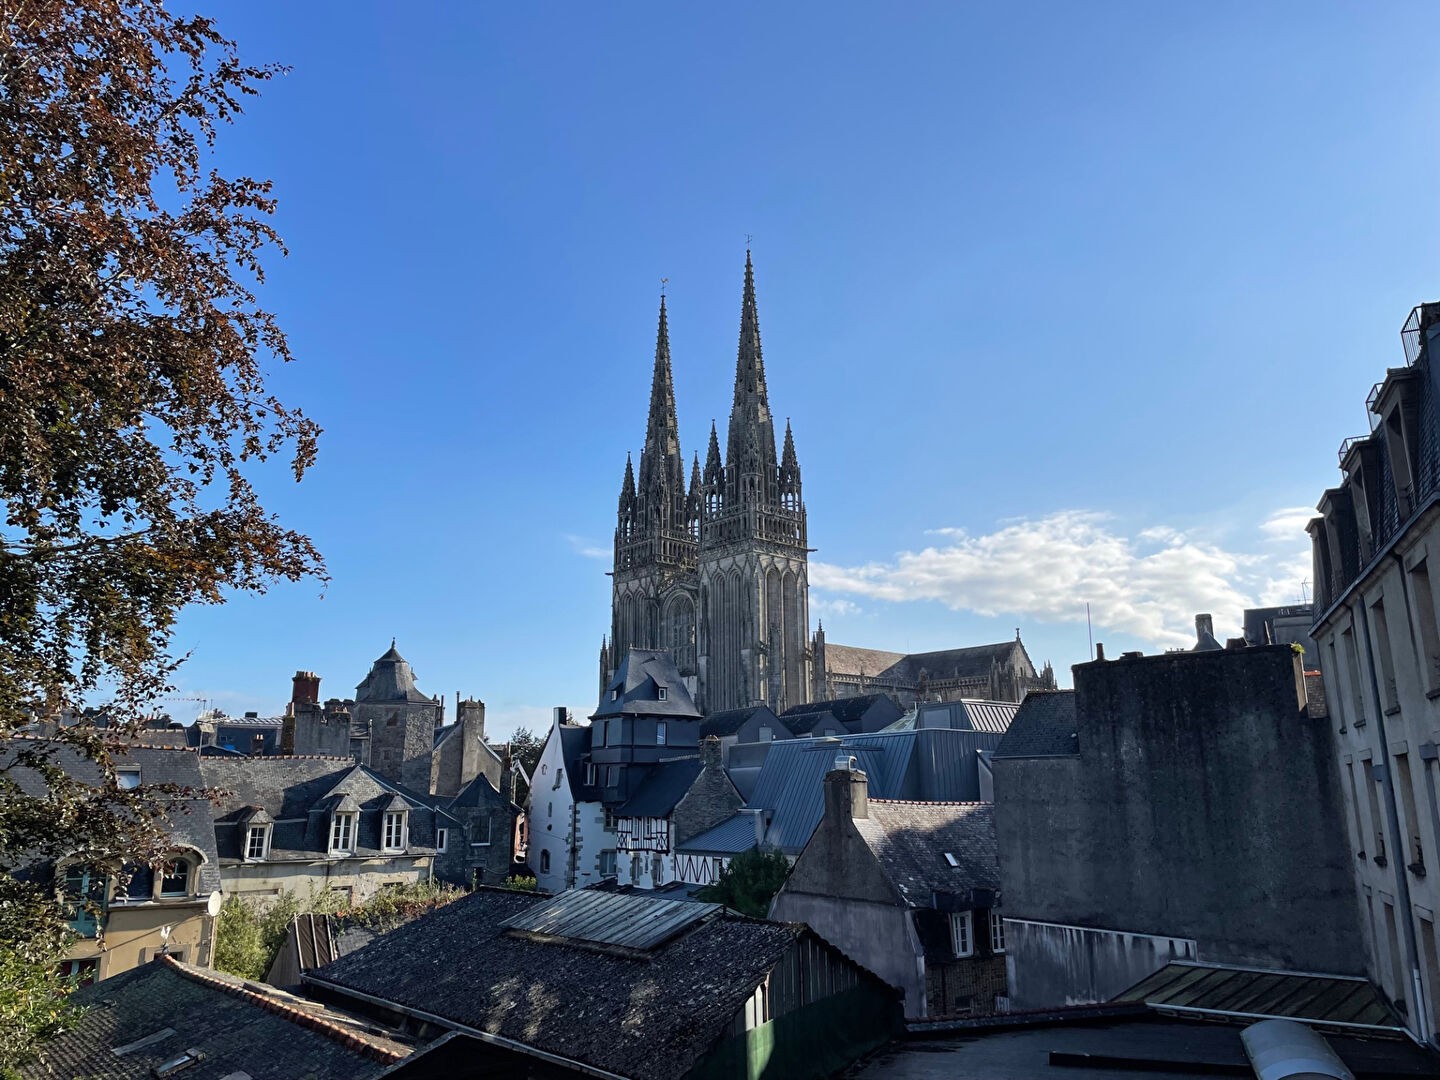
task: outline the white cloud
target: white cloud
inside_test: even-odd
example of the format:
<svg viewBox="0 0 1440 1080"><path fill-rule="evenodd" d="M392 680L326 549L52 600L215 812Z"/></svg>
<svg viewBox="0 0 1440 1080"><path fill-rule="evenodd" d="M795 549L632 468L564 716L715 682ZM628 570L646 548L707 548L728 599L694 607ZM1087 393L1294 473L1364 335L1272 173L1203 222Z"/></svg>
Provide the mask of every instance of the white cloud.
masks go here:
<svg viewBox="0 0 1440 1080"><path fill-rule="evenodd" d="M1276 542L1291 542L1303 545L1307 540L1306 526L1311 519L1317 516L1317 511L1308 507L1291 507L1274 511L1259 527L1268 540Z"/></svg>
<svg viewBox="0 0 1440 1080"><path fill-rule="evenodd" d="M1238 627L1242 609L1262 603L1292 601L1309 563L1295 548L1282 552L1265 543L1261 553L1232 551L1168 525L1149 526L1126 536L1105 513L1071 510L1036 519L1009 521L988 534L973 536L956 529L936 530L950 542L898 554L893 560L850 567L811 563L810 584L825 591L894 602L927 600L986 616L1008 614L1061 623L1085 621L1087 601L1096 626L1126 633L1164 647L1193 643L1193 614L1212 611L1220 627ZM1285 537L1279 523L1294 510L1273 513L1261 528L1262 535Z"/></svg>
<svg viewBox="0 0 1440 1080"><path fill-rule="evenodd" d="M863 610L860 606L849 600L842 597L833 598L819 597L812 595L809 602L809 609L812 615L820 617L843 617L859 615Z"/></svg>
<svg viewBox="0 0 1440 1080"><path fill-rule="evenodd" d="M613 553L609 548L597 545L585 538L572 534L563 534L564 538L571 548L573 552L585 558L604 561L610 559Z"/></svg>

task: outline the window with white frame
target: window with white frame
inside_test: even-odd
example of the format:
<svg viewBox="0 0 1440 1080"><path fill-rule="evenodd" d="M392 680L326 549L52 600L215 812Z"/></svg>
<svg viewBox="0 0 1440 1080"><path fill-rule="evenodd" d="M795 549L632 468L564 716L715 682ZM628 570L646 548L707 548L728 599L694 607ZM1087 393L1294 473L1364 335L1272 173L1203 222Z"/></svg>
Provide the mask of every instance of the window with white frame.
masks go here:
<svg viewBox="0 0 1440 1080"><path fill-rule="evenodd" d="M246 837L245 856L246 860L255 861L265 860L267 854L270 834L270 829L268 825L261 824L248 826Z"/></svg>
<svg viewBox="0 0 1440 1080"><path fill-rule="evenodd" d="M403 851L406 846L406 814L402 811L387 811L384 816L383 823L383 850L391 852Z"/></svg>
<svg viewBox="0 0 1440 1080"><path fill-rule="evenodd" d="M474 832L470 841L471 847L481 847L490 846L492 839L492 818L487 818L481 823L477 823L474 827Z"/></svg>
<svg viewBox="0 0 1440 1080"><path fill-rule="evenodd" d="M665 745L667 741L667 724L663 721L657 721L656 728L656 745Z"/></svg>
<svg viewBox="0 0 1440 1080"><path fill-rule="evenodd" d="M355 817L355 813L337 813L333 815L329 849L331 853L348 853L353 850Z"/></svg>
<svg viewBox="0 0 1440 1080"><path fill-rule="evenodd" d="M159 897L174 897L189 896L190 865L185 859L170 859L162 864L160 875Z"/></svg>
<svg viewBox="0 0 1440 1080"><path fill-rule="evenodd" d="M1003 953L1005 949L1005 940L1003 918L1000 910L991 908L989 915L990 941L992 951L996 953Z"/></svg>
<svg viewBox="0 0 1440 1080"><path fill-rule="evenodd" d="M968 957L973 955L974 947L972 912L967 911L960 913L953 913L950 917L953 952L958 957Z"/></svg>
<svg viewBox="0 0 1440 1080"><path fill-rule="evenodd" d="M116 769L116 782L118 787L123 790L131 790L137 788L141 785L141 770L137 767L122 767Z"/></svg>
<svg viewBox="0 0 1440 1080"><path fill-rule="evenodd" d="M604 850L600 852L599 865L600 877L615 877L617 873L617 852L613 850Z"/></svg>
<svg viewBox="0 0 1440 1080"><path fill-rule="evenodd" d="M615 701L619 699L619 693L620 693L618 689L612 689L610 693L610 700Z"/></svg>
<svg viewBox="0 0 1440 1080"><path fill-rule="evenodd" d="M657 701L665 701L668 697L668 688L662 686L657 688Z"/></svg>
<svg viewBox="0 0 1440 1080"><path fill-rule="evenodd" d="M447 850L448 842L448 828L442 827L436 829L436 850L443 853Z"/></svg>

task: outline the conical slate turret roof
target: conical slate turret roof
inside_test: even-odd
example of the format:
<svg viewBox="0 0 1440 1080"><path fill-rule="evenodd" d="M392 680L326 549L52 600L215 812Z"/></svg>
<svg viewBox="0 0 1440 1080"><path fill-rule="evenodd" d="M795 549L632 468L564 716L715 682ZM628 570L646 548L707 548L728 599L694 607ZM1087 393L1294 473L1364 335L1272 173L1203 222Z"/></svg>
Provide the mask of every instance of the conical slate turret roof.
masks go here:
<svg viewBox="0 0 1440 1080"><path fill-rule="evenodd" d="M359 703L404 702L431 704L434 699L419 691L410 665L399 653L393 640L391 648L374 662L368 676L357 686L355 701Z"/></svg>

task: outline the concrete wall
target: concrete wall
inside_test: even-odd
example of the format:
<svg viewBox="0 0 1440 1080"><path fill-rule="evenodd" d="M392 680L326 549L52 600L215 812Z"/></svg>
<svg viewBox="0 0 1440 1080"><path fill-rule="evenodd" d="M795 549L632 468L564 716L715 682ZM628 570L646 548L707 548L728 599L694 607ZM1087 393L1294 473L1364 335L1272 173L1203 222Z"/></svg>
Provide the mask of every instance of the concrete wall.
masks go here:
<svg viewBox="0 0 1440 1080"><path fill-rule="evenodd" d="M1200 960L1345 974L1362 971L1337 772L1326 721L1308 718L1299 706L1296 659L1288 647L1176 654L1076 665L1078 756L993 759L997 833L1005 910L1011 918L1196 940ZM1023 964L1012 961L1012 994L1029 998Z"/></svg>
<svg viewBox="0 0 1440 1080"><path fill-rule="evenodd" d="M787 884L772 904L770 918L781 921L805 923L854 961L904 992L905 1015L910 1018L926 1016L925 971L923 951L912 927L908 911L890 903L876 903L790 891Z"/></svg>
<svg viewBox="0 0 1440 1080"><path fill-rule="evenodd" d="M1005 918L1005 933L1012 1009L1030 1009L1108 1001L1173 960L1195 960L1198 951L1193 940L1060 925Z"/></svg>
<svg viewBox="0 0 1440 1080"><path fill-rule="evenodd" d="M66 960L97 960L96 979L105 979L129 970L152 959L164 944L169 953L189 963L207 967L213 962L214 919L208 913L208 896L185 901L118 905L109 908L105 916L103 938L81 938L66 953ZM160 931L169 926L168 943Z"/></svg>

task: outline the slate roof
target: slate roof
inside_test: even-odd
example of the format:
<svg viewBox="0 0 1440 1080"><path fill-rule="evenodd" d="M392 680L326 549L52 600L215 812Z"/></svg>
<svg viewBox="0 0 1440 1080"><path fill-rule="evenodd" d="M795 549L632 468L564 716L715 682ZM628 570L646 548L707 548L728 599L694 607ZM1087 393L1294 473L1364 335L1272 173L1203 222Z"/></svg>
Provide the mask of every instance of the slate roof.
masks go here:
<svg viewBox="0 0 1440 1080"><path fill-rule="evenodd" d="M209 757L201 759L201 772L208 786L224 791L215 812L215 836L222 863L242 862L242 825L254 807L263 808L274 820L268 862L307 861L328 856L330 814L348 797L359 810L353 857L381 857L382 813L397 793L410 802L408 855L434 854L436 814L435 797L410 791L347 759L320 757Z"/></svg>
<svg viewBox="0 0 1440 1080"><path fill-rule="evenodd" d="M785 710L780 714L782 718L808 713L829 712L843 722L859 722L869 709L879 701L888 699L887 695L880 693L874 693L845 698L814 702L793 706Z"/></svg>
<svg viewBox="0 0 1440 1080"><path fill-rule="evenodd" d="M363 949L305 977L306 981L338 989L348 988L638 1080L670 1080L685 1073L719 1039L738 1010L777 961L801 937L818 940L804 925L774 923L723 912L651 951L644 961L587 946L543 942L506 932L501 922L547 900L539 895L483 887L392 932Z"/></svg>
<svg viewBox="0 0 1440 1080"><path fill-rule="evenodd" d="M816 728L821 725L828 719L833 721L832 726L837 723L843 728L844 724L830 712L829 708L818 708L807 706L805 711L795 712L789 710L778 719L794 737L803 737L813 734Z"/></svg>
<svg viewBox="0 0 1440 1080"><path fill-rule="evenodd" d="M694 854L709 855L732 855L747 851L757 846L755 815L751 813L737 813L719 824L677 845L677 851Z"/></svg>
<svg viewBox="0 0 1440 1080"><path fill-rule="evenodd" d="M355 701L359 703L409 702L419 704L433 704L435 699L418 690L411 666L397 651L392 640L392 647L374 662L368 676L357 686Z"/></svg>
<svg viewBox="0 0 1440 1080"><path fill-rule="evenodd" d="M1017 666L1034 674L1034 668L1021 642L1017 639L998 643L907 655L826 643L824 649L826 675L839 674L872 678L882 682L918 685L922 668L931 680L944 680L988 677L993 664Z"/></svg>
<svg viewBox="0 0 1440 1080"><path fill-rule="evenodd" d="M1078 754L1076 699L1074 690L1032 690L1026 696L994 754L994 758L1043 756L1064 756Z"/></svg>
<svg viewBox="0 0 1440 1080"><path fill-rule="evenodd" d="M39 1060L20 1067L18 1074L26 1080L84 1077L90 1080L151 1080L157 1067L194 1047L205 1056L179 1073L187 1080L216 1080L245 1074L255 1080L289 1080L301 1076L317 1080L368 1080L409 1054L409 1046L370 1032L371 1025L291 996L252 988L253 984L166 958L138 967L81 990L71 1000L85 1009L74 1029L45 1044ZM155 1035L162 1037L131 1050L124 1049Z"/></svg>
<svg viewBox="0 0 1440 1080"><path fill-rule="evenodd" d="M201 855L197 891L201 896L221 890L221 883L212 805L206 798L180 800L176 811L166 818L172 842L177 846L192 849ZM201 773L199 755L192 750L133 746L113 751L117 767L139 767L141 784L172 785L197 791L206 786ZM58 751L48 760L63 768L71 778L98 785L102 774L98 766L68 745L55 744ZM44 797L49 787L32 770L16 767L6 774L18 784L22 792L33 797ZM12 760L17 748L30 740L16 740L0 747L0 763ZM36 863L34 869L49 865Z"/></svg>
<svg viewBox="0 0 1440 1080"><path fill-rule="evenodd" d="M726 710L709 714L702 722L700 732L701 738L710 736L723 737L737 734L740 728L753 716L758 712L770 710L764 704L745 708Z"/></svg>
<svg viewBox="0 0 1440 1080"><path fill-rule="evenodd" d="M563 760L568 783L574 802L599 802L602 798L601 788L597 785L586 784L583 760L591 748L591 733L589 727L572 724L561 724L558 729L561 735Z"/></svg>
<svg viewBox="0 0 1440 1080"><path fill-rule="evenodd" d="M612 678L606 685L598 707L591 720L627 715L633 715L698 719L701 715L668 651L632 648L626 652ZM666 689L666 700L659 700L659 688ZM619 691L618 699L611 700L612 691Z"/></svg>
<svg viewBox="0 0 1440 1080"><path fill-rule="evenodd" d="M699 758L687 758L660 763L652 770L629 800L614 810L617 816L658 818L667 816L690 789L704 767Z"/></svg>
<svg viewBox="0 0 1440 1080"><path fill-rule="evenodd" d="M788 854L797 855L813 834L823 814L823 776L833 768L837 753L856 757L858 767L867 773L871 798L964 801L980 798L977 751L993 749L1003 737L995 733L942 729L849 735L843 738L785 740L771 744L747 805L764 810L768 816L767 842Z"/></svg>
<svg viewBox="0 0 1440 1080"><path fill-rule="evenodd" d="M932 803L870 799L867 818L855 818L853 824L908 907L931 908L935 893L969 894L973 889L998 892L1000 885L992 803ZM954 855L957 865L952 866L945 854Z"/></svg>

